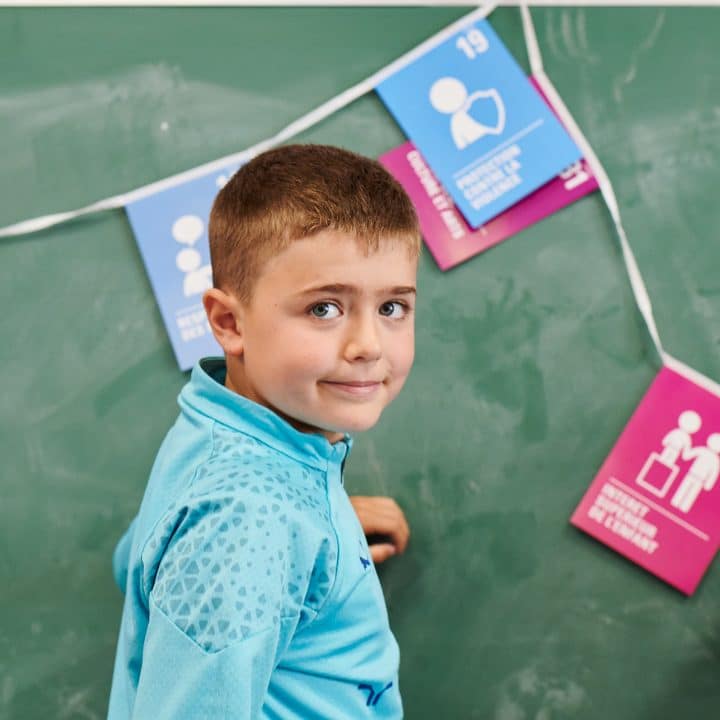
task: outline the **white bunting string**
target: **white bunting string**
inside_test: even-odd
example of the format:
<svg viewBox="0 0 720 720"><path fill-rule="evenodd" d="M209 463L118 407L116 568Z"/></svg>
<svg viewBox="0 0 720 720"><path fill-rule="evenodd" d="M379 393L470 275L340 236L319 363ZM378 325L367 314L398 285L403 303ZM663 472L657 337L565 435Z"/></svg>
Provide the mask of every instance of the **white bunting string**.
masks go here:
<svg viewBox="0 0 720 720"><path fill-rule="evenodd" d="M487 2L446 27L422 43L367 78L320 105L291 123L274 135L246 149L128 192L116 195L75 210L45 215L0 228L0 239L32 233L87 215L107 210L120 208L140 199L207 174L231 164L246 162L256 155L291 138L308 129L369 92L388 77L441 43L467 24L485 17L495 9L497 2Z"/></svg>
<svg viewBox="0 0 720 720"><path fill-rule="evenodd" d="M669 358L663 349L657 329L649 296L624 229L619 208L612 184L603 166L544 70L542 59L530 11L527 2L523 1L520 6L526 45L532 73L571 136L581 150L597 180L602 194L615 226L620 242L623 258L630 281L636 303L644 320L660 360L666 364Z"/></svg>

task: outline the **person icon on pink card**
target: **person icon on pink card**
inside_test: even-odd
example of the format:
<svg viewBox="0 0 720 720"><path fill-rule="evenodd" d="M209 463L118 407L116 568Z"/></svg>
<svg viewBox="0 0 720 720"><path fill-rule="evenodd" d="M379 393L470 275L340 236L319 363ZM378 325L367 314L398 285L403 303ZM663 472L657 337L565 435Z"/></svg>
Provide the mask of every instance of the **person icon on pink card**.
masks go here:
<svg viewBox="0 0 720 720"><path fill-rule="evenodd" d="M665 497L677 476L679 469L677 462L680 456L692 448L692 435L700 429L702 422L699 414L692 410L686 410L680 414L676 428L672 429L663 437L662 442L663 449L661 453L653 452L649 455L635 481L639 485L658 497Z"/></svg>
<svg viewBox="0 0 720 720"><path fill-rule="evenodd" d="M715 485L720 474L720 434L714 433L708 437L706 447L689 448L683 451L682 456L685 461L693 460L692 465L680 484L671 501L671 505L686 513L690 511L701 492L712 490Z"/></svg>
<svg viewBox="0 0 720 720"><path fill-rule="evenodd" d="M663 450L661 457L664 463L670 466L674 465L682 452L692 447L692 441L691 436L699 430L702 424L700 416L695 412L691 410L682 412L678 419L678 427L670 431L662 440Z"/></svg>

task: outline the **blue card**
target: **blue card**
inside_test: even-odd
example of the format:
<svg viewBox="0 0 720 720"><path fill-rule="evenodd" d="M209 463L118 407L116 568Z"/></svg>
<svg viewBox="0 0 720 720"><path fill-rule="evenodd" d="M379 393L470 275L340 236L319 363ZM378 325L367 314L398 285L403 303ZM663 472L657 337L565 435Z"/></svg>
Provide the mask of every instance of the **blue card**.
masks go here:
<svg viewBox="0 0 720 720"><path fill-rule="evenodd" d="M415 144L473 228L478 227L552 179L582 156L580 151L525 76L522 70L485 20L469 25L388 78L375 89L408 136Z"/></svg>
<svg viewBox="0 0 720 720"><path fill-rule="evenodd" d="M224 354L212 334L201 302L204 291L212 286L212 279L207 228L210 211L216 194L238 168L237 164L154 194L127 205L126 210L133 230L180 369L189 370L201 357Z"/></svg>

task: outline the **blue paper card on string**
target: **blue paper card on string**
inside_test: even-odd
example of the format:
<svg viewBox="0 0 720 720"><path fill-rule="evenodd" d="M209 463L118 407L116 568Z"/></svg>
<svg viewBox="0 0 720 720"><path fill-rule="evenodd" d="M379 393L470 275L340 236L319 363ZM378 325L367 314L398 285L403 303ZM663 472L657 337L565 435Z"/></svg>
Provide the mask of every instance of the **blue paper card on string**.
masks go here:
<svg viewBox="0 0 720 720"><path fill-rule="evenodd" d="M127 205L126 210L132 228L176 358L181 371L189 369L202 357L222 354L222 350L212 335L202 303L202 295L212 284L212 279L207 228L210 211L216 194L238 168L236 164L158 192Z"/></svg>
<svg viewBox="0 0 720 720"><path fill-rule="evenodd" d="M474 22L384 80L375 90L408 136L412 140L462 212L471 228L478 227L552 179L581 157L581 152L526 77L523 71L486 21Z"/></svg>

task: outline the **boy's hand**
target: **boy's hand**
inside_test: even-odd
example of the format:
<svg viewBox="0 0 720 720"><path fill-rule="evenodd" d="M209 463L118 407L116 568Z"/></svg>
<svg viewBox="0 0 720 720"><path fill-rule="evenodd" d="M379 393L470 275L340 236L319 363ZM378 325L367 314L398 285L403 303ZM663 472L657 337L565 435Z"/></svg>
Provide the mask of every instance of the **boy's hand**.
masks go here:
<svg viewBox="0 0 720 720"><path fill-rule="evenodd" d="M369 547L374 564L380 563L397 553L403 553L407 545L410 533L408 525L403 512L393 498L376 496L351 496L350 500L366 536L381 535L385 541L373 543L371 539Z"/></svg>

